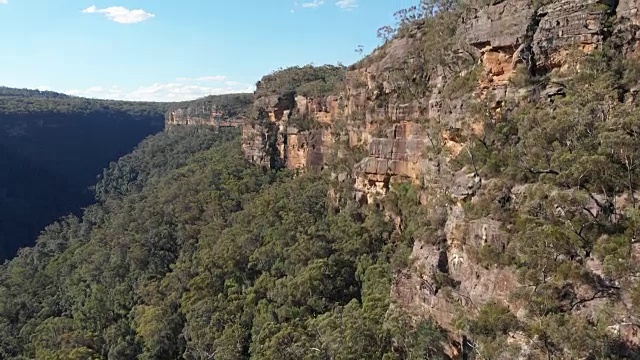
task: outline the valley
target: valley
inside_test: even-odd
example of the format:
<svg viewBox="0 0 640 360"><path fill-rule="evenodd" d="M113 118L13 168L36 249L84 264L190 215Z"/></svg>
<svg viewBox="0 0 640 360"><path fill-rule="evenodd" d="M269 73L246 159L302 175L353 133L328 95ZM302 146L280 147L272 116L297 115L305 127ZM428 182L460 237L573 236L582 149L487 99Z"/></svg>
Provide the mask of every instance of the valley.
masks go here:
<svg viewBox="0 0 640 360"><path fill-rule="evenodd" d="M3 191L3 199L0 203L0 212L5 215L0 229L0 259L4 260L13 256L20 247L31 245L45 226L63 216L70 214L81 214L82 208L93 203L93 195L90 189L109 163L128 153L143 139L163 130L164 120L169 104L159 103L132 103L95 100L72 97L57 93L5 88L0 88L0 146L2 150L2 176L0 180L0 187Z"/></svg>
<svg viewBox="0 0 640 360"><path fill-rule="evenodd" d="M634 0L514 0L480 1L421 0L417 6L395 12L396 23L379 29L380 46L353 65L294 66L275 70L259 79L254 93L212 96L181 103L99 102L49 93L0 97L1 165L13 170L0 178L4 230L43 226L25 221L31 213L49 224L33 244L0 267L0 359L387 359L637 359L640 352L640 233L640 119L638 115L640 79L640 3ZM93 173L101 173L83 210L51 222L73 204L65 199L82 197ZM33 212L43 204L51 204L51 213Z"/></svg>

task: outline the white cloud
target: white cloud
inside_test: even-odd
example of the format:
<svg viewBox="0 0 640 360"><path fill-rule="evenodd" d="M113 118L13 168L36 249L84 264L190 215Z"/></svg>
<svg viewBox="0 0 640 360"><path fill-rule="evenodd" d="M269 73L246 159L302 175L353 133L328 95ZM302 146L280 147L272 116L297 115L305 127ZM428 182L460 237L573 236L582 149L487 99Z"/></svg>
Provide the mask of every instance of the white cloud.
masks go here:
<svg viewBox="0 0 640 360"><path fill-rule="evenodd" d="M8 4L9 1L7 0L0 0L0 4Z"/></svg>
<svg viewBox="0 0 640 360"><path fill-rule="evenodd" d="M218 75L214 76L204 76L197 79L198 81L205 82L218 82L223 81L227 78L225 76L221 75Z"/></svg>
<svg viewBox="0 0 640 360"><path fill-rule="evenodd" d="M312 0L302 1L300 2L296 0L294 1L293 2L293 7L290 11L291 13L295 13L297 8L300 8L315 9L325 4L325 0Z"/></svg>
<svg viewBox="0 0 640 360"><path fill-rule="evenodd" d="M356 0L340 0L335 2L336 6L344 10L349 11L354 9L358 7L358 1Z"/></svg>
<svg viewBox="0 0 640 360"><path fill-rule="evenodd" d="M177 80L175 81L182 82L222 82L226 80L226 76L222 75L215 75L211 76L204 76L196 78L180 77L175 79Z"/></svg>
<svg viewBox="0 0 640 360"><path fill-rule="evenodd" d="M254 85L245 84L237 82L228 81L218 86L205 86L197 84L176 82L168 83L157 83L147 86L143 86L131 91L127 91L117 86L106 87L98 86L93 86L83 90L75 89L64 91L64 93L71 95L93 98L138 101L182 101L195 99L210 95L215 95L245 92L252 92L256 89Z"/></svg>
<svg viewBox="0 0 640 360"><path fill-rule="evenodd" d="M65 94L92 98L109 99L123 99L124 92L117 86L106 87L98 86L93 86L86 89L81 90L75 89L64 91Z"/></svg>
<svg viewBox="0 0 640 360"><path fill-rule="evenodd" d="M106 8L100 9L93 5L81 11L87 14L93 14L95 13L104 14L108 19L118 23L125 24L130 24L139 23L154 17L155 15L144 10L140 9L131 10L121 6L114 6Z"/></svg>
<svg viewBox="0 0 640 360"><path fill-rule="evenodd" d="M314 0L311 2L303 2L301 3L301 7L306 8L316 8L324 4L324 1L322 0Z"/></svg>

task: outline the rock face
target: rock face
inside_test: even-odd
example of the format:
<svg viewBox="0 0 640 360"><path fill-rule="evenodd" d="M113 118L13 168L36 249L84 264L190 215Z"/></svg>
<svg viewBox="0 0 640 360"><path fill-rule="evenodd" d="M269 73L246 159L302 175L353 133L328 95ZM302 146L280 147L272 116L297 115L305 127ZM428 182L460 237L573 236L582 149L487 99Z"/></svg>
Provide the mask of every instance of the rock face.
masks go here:
<svg viewBox="0 0 640 360"><path fill-rule="evenodd" d="M477 60L474 69L461 69L460 75L439 69L429 76L428 90L418 98L408 100L395 93L393 73L399 70L418 37L409 36L393 40L372 54L369 61L349 71L342 92L331 96L311 98L288 94L258 99L255 104L263 121L243 128L245 154L250 161L266 166L282 166L292 169L319 169L325 166L339 139L346 136L348 147L363 146L368 150L348 178L354 180L358 198L370 203L386 194L395 182L409 182L423 186L439 186L452 201L442 235L445 245L418 241L414 246L412 255L421 271L406 272L395 281L392 292L402 306L421 316L433 318L446 329L455 332L454 315L459 308L471 312L491 300L504 304L515 314L522 315L520 305L509 298L510 292L520 284L512 268L486 268L476 263L474 256L487 242L500 249L504 236L499 222L485 218L471 221L465 218L462 202L473 199L486 184L468 167L454 171L450 163L462 150L470 136L481 136L484 130L482 124L471 111L468 99L472 97L491 98L491 111L498 112L505 101L519 101L524 91L513 80L521 70L535 76L560 73L574 51L590 52L602 46L605 39L613 34L626 40L625 54L635 54L640 25L639 0L571 0L543 1L538 7L529 0L502 0L460 19L458 34L465 43L462 48ZM453 96L448 88L455 79L470 74L475 70L481 74L465 93ZM456 292L441 291L434 276L439 270L457 284ZM555 84L539 90L543 100L563 95L563 88ZM640 336L624 325L619 331L631 343L640 342ZM589 312L605 304L595 301L577 311ZM310 130L299 124L299 119L314 120L317 125ZM444 159L430 155L436 151L446 155Z"/></svg>
<svg viewBox="0 0 640 360"><path fill-rule="evenodd" d="M617 28L625 37L627 41L627 49L629 54L637 54L638 50L638 44L637 39L640 38L640 14L638 10L640 7L640 1L636 0L620 0L616 10L617 20Z"/></svg>
<svg viewBox="0 0 640 360"><path fill-rule="evenodd" d="M287 160L287 167L291 169L303 169L308 168L317 170L322 168L325 162L325 157L332 142L330 132L322 130L317 130L305 132L299 132L295 127L286 129L287 143L282 145L282 152Z"/></svg>
<svg viewBox="0 0 640 360"><path fill-rule="evenodd" d="M601 4L600 0L565 0L544 5L537 10L535 16L535 21L539 22L533 37L533 50L539 65L553 68L561 66L568 50L575 46L587 51L592 50L602 43L605 33L607 32L604 13L609 10L609 6Z"/></svg>
<svg viewBox="0 0 640 360"><path fill-rule="evenodd" d="M464 33L468 44L480 52L482 63L491 81L502 82L509 79L517 63L522 63L534 70L545 73L562 66L570 50L577 48L586 51L591 51L601 44L606 34L612 30L606 22L607 14L615 10L615 2L611 0L611 5L607 5L608 1L594 0L564 0L543 2L544 5L534 5L528 0L500 1L499 2L478 12L473 18L467 19L461 29ZM625 12L619 16L633 16L634 4L624 4Z"/></svg>
<svg viewBox="0 0 640 360"><path fill-rule="evenodd" d="M331 132L321 126L314 126L318 124L328 125L334 122L341 113L339 109L340 100L338 96L332 96L315 99L289 93L278 96L270 96L257 99L254 106L258 119L252 123L248 123L243 126L243 147L246 158L250 161L263 166L278 167L285 167L289 169L309 169L320 170L325 164L325 159L333 142ZM313 129L305 129L302 123L314 125Z"/></svg>
<svg viewBox="0 0 640 360"><path fill-rule="evenodd" d="M515 0L517 1L502 2L479 11L473 18L466 19L460 30L463 34L465 39L470 46L480 53L480 59L485 71L489 76L487 81L502 83L506 82L515 69L515 66L524 47L531 42L529 31L532 27L531 23L535 20L535 10L529 0Z"/></svg>
<svg viewBox="0 0 640 360"><path fill-rule="evenodd" d="M298 169L308 167L321 168L328 158L326 153L331 147L331 133L336 122L348 121L349 145L365 145L370 151L358 167L357 186L364 193L384 194L390 183L407 180L419 184L436 165L422 155L429 147L442 145L455 156L470 133L482 132L481 125L469 121L464 97L452 98L442 94L452 74L435 74L431 77L430 90L422 98L406 101L395 96L389 73L396 69L414 45L417 35L395 39L369 57L376 60L349 72L343 92L326 97L309 98L293 94L256 99L255 107L264 111L271 125L266 127L246 126L244 133L247 158L263 165L269 162L263 159L275 156L271 163ZM509 83L520 65L535 74L547 74L563 66L571 50L578 49L587 52L598 48L607 34L624 28L625 33L634 35L639 21L637 1L573 0L546 1L536 7L531 0L502 0L462 18L458 27L459 34L480 64L481 76L477 91L493 96L497 107L505 100L518 98L520 90ZM324 126L322 130L315 129L311 131L288 125L295 118L313 119ZM423 126L424 121L440 124L442 131L435 136L426 132ZM562 94L562 89L552 87L541 91L548 98ZM617 18L614 29L609 20L613 13Z"/></svg>
<svg viewBox="0 0 640 360"><path fill-rule="evenodd" d="M174 126L202 126L225 127L239 127L243 125L246 119L245 109L253 102L253 96L250 94L230 94L218 96L210 96L190 102L181 104L169 110L166 116L165 125L169 127Z"/></svg>
<svg viewBox="0 0 640 360"><path fill-rule="evenodd" d="M214 106L205 106L196 108L191 107L174 110L170 112L165 125L172 126L180 125L203 126L228 127L238 127L243 125L245 119L241 117L229 118L221 111Z"/></svg>
<svg viewBox="0 0 640 360"><path fill-rule="evenodd" d="M319 98L307 98L303 96L295 96L296 108L300 113L301 116L308 116L312 117L317 121L321 123L330 124L336 120L336 118L340 113L340 97L332 95L327 97Z"/></svg>
<svg viewBox="0 0 640 360"><path fill-rule="evenodd" d="M618 19L619 24L624 26L635 25L640 25L640 14L638 10L640 7L640 1L636 0L620 0L617 7L616 12Z"/></svg>

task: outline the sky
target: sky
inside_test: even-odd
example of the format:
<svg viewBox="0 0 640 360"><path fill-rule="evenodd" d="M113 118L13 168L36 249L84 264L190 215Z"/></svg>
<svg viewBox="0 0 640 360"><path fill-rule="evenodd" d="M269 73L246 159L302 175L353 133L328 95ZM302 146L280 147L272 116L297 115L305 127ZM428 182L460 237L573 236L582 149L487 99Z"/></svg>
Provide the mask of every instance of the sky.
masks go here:
<svg viewBox="0 0 640 360"><path fill-rule="evenodd" d="M183 101L213 94L254 91L256 83L261 77L277 69L306 64L352 64L361 56L354 50L362 44L365 54L380 44L375 32L383 25L393 25L393 12L414 4L419 0L68 0L0 0L0 85L11 87L50 90L94 98L154 101Z"/></svg>

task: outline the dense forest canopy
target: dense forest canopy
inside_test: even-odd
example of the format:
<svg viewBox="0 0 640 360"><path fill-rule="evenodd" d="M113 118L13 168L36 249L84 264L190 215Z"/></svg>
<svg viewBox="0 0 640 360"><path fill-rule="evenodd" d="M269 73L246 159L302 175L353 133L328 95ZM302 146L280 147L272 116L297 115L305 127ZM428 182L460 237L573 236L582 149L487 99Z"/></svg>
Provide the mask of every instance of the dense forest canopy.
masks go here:
<svg viewBox="0 0 640 360"><path fill-rule="evenodd" d="M0 356L5 359L101 359L206 359L275 359L373 358L399 359L436 352L439 330L428 323L413 324L400 312L388 313L391 268L406 255L400 242L390 240L392 227L376 207L360 209L348 200L338 211L326 201L329 181L326 174L307 174L293 179L292 174L261 169L243 160L236 131L215 131L199 128L176 128L146 140L132 153L109 168L97 186L100 202L88 208L81 218L68 217L48 227L33 248L23 250L18 257L0 269Z"/></svg>
<svg viewBox="0 0 640 360"><path fill-rule="evenodd" d="M46 91L27 89L19 89L2 86L0 86L0 98L9 97L37 98L70 98L71 96L64 94L56 92L50 91Z"/></svg>
<svg viewBox="0 0 640 360"><path fill-rule="evenodd" d="M170 107L170 103L139 102L135 102L108 100L100 100L76 97L22 96L0 96L0 113L6 116L13 116L43 114L67 115L71 114L76 115L91 115L95 113L111 113L114 117L122 114L126 114L136 119L141 119L151 116L163 116Z"/></svg>

